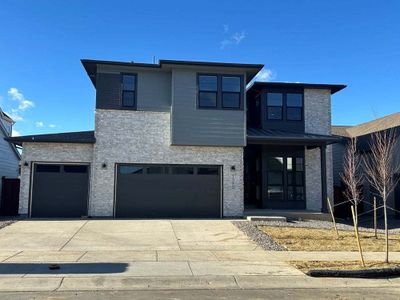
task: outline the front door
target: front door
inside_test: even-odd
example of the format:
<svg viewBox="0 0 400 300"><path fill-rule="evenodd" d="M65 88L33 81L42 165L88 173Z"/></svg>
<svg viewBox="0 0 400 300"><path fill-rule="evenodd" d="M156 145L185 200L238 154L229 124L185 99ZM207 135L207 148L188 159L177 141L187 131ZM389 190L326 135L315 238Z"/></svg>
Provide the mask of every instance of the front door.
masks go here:
<svg viewBox="0 0 400 300"><path fill-rule="evenodd" d="M305 182L304 169L304 147L265 147L263 153L263 205L265 208L284 209L305 209L306 207L304 183Z"/></svg>

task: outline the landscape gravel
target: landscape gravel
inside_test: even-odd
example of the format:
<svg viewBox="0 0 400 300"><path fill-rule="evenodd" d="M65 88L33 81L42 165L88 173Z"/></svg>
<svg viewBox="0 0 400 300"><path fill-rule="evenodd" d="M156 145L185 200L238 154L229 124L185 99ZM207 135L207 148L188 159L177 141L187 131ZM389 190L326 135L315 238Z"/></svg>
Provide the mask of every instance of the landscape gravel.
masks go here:
<svg viewBox="0 0 400 300"><path fill-rule="evenodd" d="M286 251L286 249L273 240L273 239L266 234L260 231L254 223L256 223L257 222L245 221L232 221L233 224L237 227L251 239L254 241L261 247L265 250L274 251Z"/></svg>
<svg viewBox="0 0 400 300"><path fill-rule="evenodd" d="M17 221L13 220L0 220L0 229L1 229L7 226L12 224L13 223Z"/></svg>

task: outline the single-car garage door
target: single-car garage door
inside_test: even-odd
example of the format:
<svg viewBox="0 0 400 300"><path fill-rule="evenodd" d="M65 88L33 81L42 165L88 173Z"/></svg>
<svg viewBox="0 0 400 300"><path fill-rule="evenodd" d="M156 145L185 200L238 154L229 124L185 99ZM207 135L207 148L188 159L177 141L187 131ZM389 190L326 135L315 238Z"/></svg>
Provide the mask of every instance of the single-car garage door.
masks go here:
<svg viewBox="0 0 400 300"><path fill-rule="evenodd" d="M32 190L31 209L31 217L38 217L47 218L58 217L73 218L87 215L88 189L88 165L63 164L34 164L33 186Z"/></svg>
<svg viewBox="0 0 400 300"><path fill-rule="evenodd" d="M132 218L217 218L221 217L221 166L213 166L175 165L146 165L118 164L117 169L115 217Z"/></svg>

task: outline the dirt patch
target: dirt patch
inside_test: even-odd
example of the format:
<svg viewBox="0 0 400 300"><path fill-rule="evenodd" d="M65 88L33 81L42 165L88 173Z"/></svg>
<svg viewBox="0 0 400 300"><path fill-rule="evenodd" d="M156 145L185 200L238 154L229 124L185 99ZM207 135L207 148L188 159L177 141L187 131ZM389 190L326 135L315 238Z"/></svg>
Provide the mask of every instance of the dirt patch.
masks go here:
<svg viewBox="0 0 400 300"><path fill-rule="evenodd" d="M339 231L340 238L338 240L333 230L308 228L284 227L262 226L258 226L258 229L265 233L275 241L285 248L290 251L358 251L357 243L354 236L354 232L350 231ZM372 232L360 232L361 246L362 244L363 251L380 252L385 250L384 243L384 234L378 234L378 240L374 236ZM400 252L400 234L389 234L389 243L390 251Z"/></svg>
<svg viewBox="0 0 400 300"><path fill-rule="evenodd" d="M290 264L302 271L306 273L307 272L314 269L325 270L358 270L375 269L379 269L400 267L400 261L393 261L388 264L381 262L375 261L371 261L365 262L365 267L361 266L359 261L290 261Z"/></svg>

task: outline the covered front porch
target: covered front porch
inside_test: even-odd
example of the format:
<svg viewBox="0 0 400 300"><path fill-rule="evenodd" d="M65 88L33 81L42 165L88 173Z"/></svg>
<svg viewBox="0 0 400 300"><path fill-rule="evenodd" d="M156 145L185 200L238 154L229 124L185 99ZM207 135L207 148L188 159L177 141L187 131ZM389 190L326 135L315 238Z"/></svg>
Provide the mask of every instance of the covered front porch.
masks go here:
<svg viewBox="0 0 400 300"><path fill-rule="evenodd" d="M245 191L244 195L245 215L282 215L293 216L293 212L302 213L298 217L317 213L326 212L327 208L326 198L332 195L332 158L329 144L337 142L338 138L334 136L305 133L297 133L278 130L270 130L249 128L247 134L247 144L244 154L244 169Z"/></svg>

